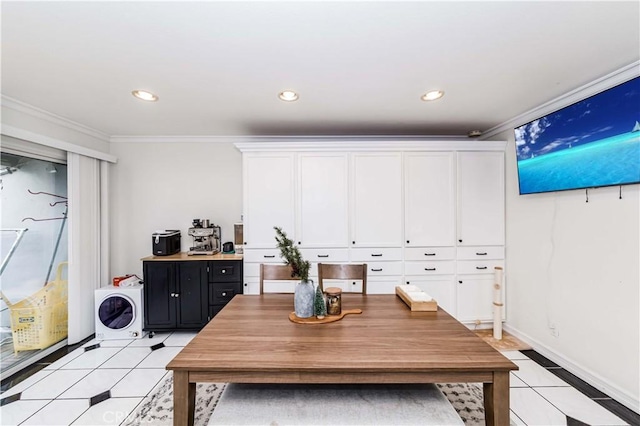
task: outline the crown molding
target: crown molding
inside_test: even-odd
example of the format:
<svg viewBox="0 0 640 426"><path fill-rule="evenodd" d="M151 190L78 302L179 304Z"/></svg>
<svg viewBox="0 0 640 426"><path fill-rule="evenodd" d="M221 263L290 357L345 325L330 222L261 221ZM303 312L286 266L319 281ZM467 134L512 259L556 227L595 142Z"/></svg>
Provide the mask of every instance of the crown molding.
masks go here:
<svg viewBox="0 0 640 426"><path fill-rule="evenodd" d="M35 118L41 119L68 129L87 135L105 142L109 142L110 140L109 135L105 133L66 118L57 115L5 95L1 95L1 102L2 106L12 109Z"/></svg>
<svg viewBox="0 0 640 426"><path fill-rule="evenodd" d="M467 139L467 136L458 135L426 136L394 136L390 135L370 136L343 136L339 135L325 136L316 136L312 135L308 136L301 135L291 136L264 136L256 135L252 136L242 135L210 136L190 136L186 135L180 136L156 136L152 135L140 136L115 135L110 137L110 142L119 143L230 143L272 143L308 142L321 143L335 141L344 141L342 142L358 141L425 141L429 140L434 141Z"/></svg>
<svg viewBox="0 0 640 426"><path fill-rule="evenodd" d="M640 75L640 61L637 61L569 92L513 118L503 123L493 127L483 132L482 139L491 137L508 130L513 130L514 128L579 101L620 84Z"/></svg>
<svg viewBox="0 0 640 426"><path fill-rule="evenodd" d="M325 139L321 141L315 140L299 140L248 142L237 142L233 144L242 152L305 151L347 151L351 152L356 151L469 151L504 151L506 147L506 141L487 141L452 139L414 139L392 138L385 139L377 138L349 139L334 138L330 140Z"/></svg>
<svg viewBox="0 0 640 426"><path fill-rule="evenodd" d="M117 163L117 157L110 154L64 141L8 125L2 125L1 134L17 139L32 142L57 149L82 155L113 163Z"/></svg>

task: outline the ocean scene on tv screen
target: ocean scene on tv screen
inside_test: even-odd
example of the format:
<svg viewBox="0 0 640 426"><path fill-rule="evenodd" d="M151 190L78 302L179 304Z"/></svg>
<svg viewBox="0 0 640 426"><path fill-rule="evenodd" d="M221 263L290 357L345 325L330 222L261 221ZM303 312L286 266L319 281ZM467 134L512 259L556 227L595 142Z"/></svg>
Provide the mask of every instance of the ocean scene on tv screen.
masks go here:
<svg viewBox="0 0 640 426"><path fill-rule="evenodd" d="M515 129L515 135L520 193L524 194L635 183L640 182L640 76L627 82L593 96L526 124Z"/></svg>

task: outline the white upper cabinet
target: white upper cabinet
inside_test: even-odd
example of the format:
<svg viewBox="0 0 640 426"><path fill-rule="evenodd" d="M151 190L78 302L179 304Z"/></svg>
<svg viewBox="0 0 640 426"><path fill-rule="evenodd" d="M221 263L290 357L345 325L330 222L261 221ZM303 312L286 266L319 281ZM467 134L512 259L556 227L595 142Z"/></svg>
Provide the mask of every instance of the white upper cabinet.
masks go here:
<svg viewBox="0 0 640 426"><path fill-rule="evenodd" d="M402 177L402 154L395 152L358 152L352 154L351 181L351 247L400 247L402 243L403 232Z"/></svg>
<svg viewBox="0 0 640 426"><path fill-rule="evenodd" d="M348 247L348 157L346 153L300 153L298 157L298 200L297 229L296 235L297 241L302 247Z"/></svg>
<svg viewBox="0 0 640 426"><path fill-rule="evenodd" d="M276 246L274 226L282 227L290 238L295 238L294 169L294 153L248 153L243 156L243 212L245 248L272 248Z"/></svg>
<svg viewBox="0 0 640 426"><path fill-rule="evenodd" d="M504 184L504 152L458 152L457 159L458 214L457 233L458 246L479 246L504 245L505 241Z"/></svg>
<svg viewBox="0 0 640 426"><path fill-rule="evenodd" d="M455 152L413 152L406 153L404 158L405 218L405 230L404 234L406 247L455 246Z"/></svg>

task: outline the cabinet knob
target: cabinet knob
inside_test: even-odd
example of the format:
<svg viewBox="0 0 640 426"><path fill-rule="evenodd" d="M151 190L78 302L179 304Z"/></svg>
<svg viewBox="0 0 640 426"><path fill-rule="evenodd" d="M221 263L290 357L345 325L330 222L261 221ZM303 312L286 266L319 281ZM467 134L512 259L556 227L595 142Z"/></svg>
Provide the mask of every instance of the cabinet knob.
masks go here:
<svg viewBox="0 0 640 426"><path fill-rule="evenodd" d="M406 240L406 243L409 244L410 242L410 240Z"/></svg>
<svg viewBox="0 0 640 426"><path fill-rule="evenodd" d="M462 243L463 240L461 239L457 240L460 242L458 243Z"/></svg>
<svg viewBox="0 0 640 426"><path fill-rule="evenodd" d="M226 272L225 268L224 270L223 268L221 271L222 274L225 274Z"/></svg>
<svg viewBox="0 0 640 426"><path fill-rule="evenodd" d="M225 291L224 293L223 291L222 296L226 296L227 295Z"/></svg>
<svg viewBox="0 0 640 426"><path fill-rule="evenodd" d="M178 298L179 297L179 293L175 293L174 296L174 297Z"/></svg>
<svg viewBox="0 0 640 426"><path fill-rule="evenodd" d="M248 283L244 283L244 286L247 287L248 287Z"/></svg>
<svg viewBox="0 0 640 426"><path fill-rule="evenodd" d="M458 281L460 285L461 284L464 282L461 280Z"/></svg>
<svg viewBox="0 0 640 426"><path fill-rule="evenodd" d="M352 244L356 244L356 242L354 241L352 241Z"/></svg>
<svg viewBox="0 0 640 426"><path fill-rule="evenodd" d="M175 293L171 293L170 296L171 297L175 297Z"/></svg>
<svg viewBox="0 0 640 426"><path fill-rule="evenodd" d="M298 241L297 244L300 245L301 245L301 241Z"/></svg>

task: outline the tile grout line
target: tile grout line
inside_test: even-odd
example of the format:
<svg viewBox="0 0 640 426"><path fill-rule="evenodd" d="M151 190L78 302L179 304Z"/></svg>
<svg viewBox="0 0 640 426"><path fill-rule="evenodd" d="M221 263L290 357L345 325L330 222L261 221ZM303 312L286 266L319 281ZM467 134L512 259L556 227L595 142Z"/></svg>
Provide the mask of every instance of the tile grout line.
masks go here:
<svg viewBox="0 0 640 426"><path fill-rule="evenodd" d="M577 380L573 383L562 378L556 375L554 376L566 383L569 387L574 389L587 398L597 404L596 400L597 401L613 401L614 403L622 405L614 399L595 388L594 389L607 397L592 397L578 387L583 385L578 381L581 381L588 386L593 388L594 387L587 382L582 380L576 376ZM529 358L549 372L549 370L563 370L570 374L572 374L561 366L555 366L547 367L537 360L529 357ZM614 412L610 409L602 404L598 404L598 405L606 410L612 415L623 421L626 424L630 424L626 418L626 416L622 417ZM535 392L566 416L569 416L557 407L550 401L542 395L533 387L531 387ZM541 387L561 387L559 386L538 386ZM534 351L538 355L544 358L543 356Z"/></svg>

